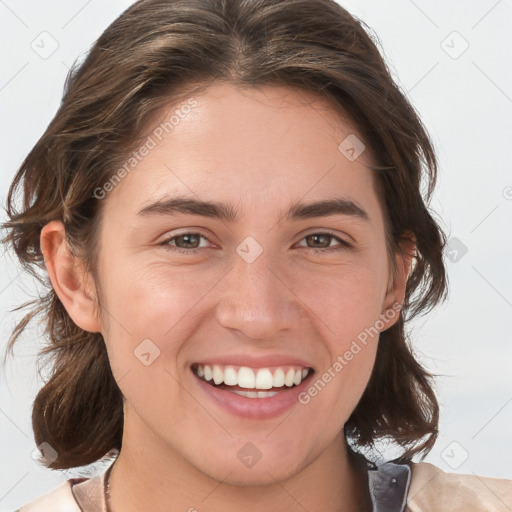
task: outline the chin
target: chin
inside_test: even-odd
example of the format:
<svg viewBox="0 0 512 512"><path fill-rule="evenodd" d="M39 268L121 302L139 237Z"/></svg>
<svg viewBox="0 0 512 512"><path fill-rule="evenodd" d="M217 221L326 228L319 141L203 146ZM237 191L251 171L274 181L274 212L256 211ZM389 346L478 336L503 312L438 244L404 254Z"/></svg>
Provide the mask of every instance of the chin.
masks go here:
<svg viewBox="0 0 512 512"><path fill-rule="evenodd" d="M263 462L263 458L251 467L246 467L237 460L234 464L226 464L217 467L199 468L203 473L215 480L227 485L244 487L273 485L277 482L283 481L295 474L299 469L296 465L292 468L288 467L284 467L282 461L275 460Z"/></svg>

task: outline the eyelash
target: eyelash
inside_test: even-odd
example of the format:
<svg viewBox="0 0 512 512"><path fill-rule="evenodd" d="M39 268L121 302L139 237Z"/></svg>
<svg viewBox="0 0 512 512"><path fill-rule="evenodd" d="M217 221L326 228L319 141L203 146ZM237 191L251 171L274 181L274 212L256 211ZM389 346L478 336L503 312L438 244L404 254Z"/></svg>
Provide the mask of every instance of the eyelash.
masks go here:
<svg viewBox="0 0 512 512"><path fill-rule="evenodd" d="M321 235L330 237L340 243L339 247L329 248L314 248L304 247L317 254L323 253L324 254L327 252L345 250L353 247L352 245L334 234L329 232L315 232L307 235L300 240L301 241L313 235ZM157 245L164 247L162 248L188 255L195 255L201 248L189 249L183 249L170 245L170 242L178 238L190 235L198 236L205 239L210 243L212 243L208 238L200 233L190 232L185 232L167 239Z"/></svg>

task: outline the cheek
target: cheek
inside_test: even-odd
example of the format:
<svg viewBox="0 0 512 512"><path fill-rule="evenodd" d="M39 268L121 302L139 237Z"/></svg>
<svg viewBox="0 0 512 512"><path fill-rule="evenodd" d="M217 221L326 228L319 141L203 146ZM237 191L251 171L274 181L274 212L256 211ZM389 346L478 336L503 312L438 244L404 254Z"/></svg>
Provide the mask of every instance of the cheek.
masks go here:
<svg viewBox="0 0 512 512"><path fill-rule="evenodd" d="M382 312L383 302L387 282L384 268L380 269L374 265L361 260L314 272L303 271L298 273L294 283L293 289L313 313L317 323L325 327L325 336L334 344L338 344L337 351L342 351L348 341L356 337L366 328L374 325Z"/></svg>
<svg viewBox="0 0 512 512"><path fill-rule="evenodd" d="M176 366L178 355L183 343L187 338L185 331L192 307L197 302L195 290L179 277L170 281L169 271L165 277L165 270L138 265L128 268L119 263L105 280L105 305L104 312L108 317L108 333L105 337L110 363L114 377L122 393L133 408L144 418L152 418L156 421L165 421L168 428L174 419L163 413L164 410L172 411L180 399L179 387L175 383L179 378Z"/></svg>
<svg viewBox="0 0 512 512"><path fill-rule="evenodd" d="M138 396L144 401L144 394L149 392L153 394L161 390L165 399L174 400L173 392L176 388L173 378L179 378L180 353L201 321L201 316L210 291L219 280L218 271L198 271L194 266L173 268L164 262L141 262L125 264L120 259L103 278L104 312L108 329L104 336L113 373L124 395L136 401Z"/></svg>
<svg viewBox="0 0 512 512"><path fill-rule="evenodd" d="M332 283L328 291L328 300L324 294L311 292L312 303L316 303L316 311L323 344L319 343L318 352L327 351L325 365L317 371L311 384L305 392L302 403L316 403L325 417L325 425L330 425L333 430L346 422L359 401L369 381L376 357L382 321L381 310L382 303L368 276L358 274L354 279Z"/></svg>
<svg viewBox="0 0 512 512"><path fill-rule="evenodd" d="M379 339L379 333L383 330L382 319L383 299L386 281L375 271L375 267L360 265L351 265L336 272L323 276L317 275L313 281L305 282L297 294L304 298L310 310L314 313L315 321L324 344L318 348L319 351L327 349L328 355L325 366L318 371L304 399L304 403L318 399L326 415L332 418L334 424L342 418L346 421L357 404L368 383L374 365Z"/></svg>
<svg viewBox="0 0 512 512"><path fill-rule="evenodd" d="M164 263L140 264L130 264L124 265L121 261L105 279L106 308L111 313L110 324L117 330L121 329L130 333L135 337L152 337L161 340L163 335L172 332L174 338L176 329L185 322L197 301L212 285L207 272L202 272L199 280L196 272L191 272L191 267L187 269L172 269Z"/></svg>

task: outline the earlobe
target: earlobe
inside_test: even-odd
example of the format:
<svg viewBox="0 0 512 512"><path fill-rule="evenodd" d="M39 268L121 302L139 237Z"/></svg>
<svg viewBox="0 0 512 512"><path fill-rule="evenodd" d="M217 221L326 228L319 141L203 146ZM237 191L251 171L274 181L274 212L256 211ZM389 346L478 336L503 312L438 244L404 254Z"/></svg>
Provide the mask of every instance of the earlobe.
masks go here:
<svg viewBox="0 0 512 512"><path fill-rule="evenodd" d="M41 248L50 280L55 291L66 310L76 325L82 329L91 332L100 332L101 328L95 300L95 293L91 289L89 276L84 272L82 262L71 253L65 234L65 227L61 221L52 221L44 226L41 232L40 241Z"/></svg>

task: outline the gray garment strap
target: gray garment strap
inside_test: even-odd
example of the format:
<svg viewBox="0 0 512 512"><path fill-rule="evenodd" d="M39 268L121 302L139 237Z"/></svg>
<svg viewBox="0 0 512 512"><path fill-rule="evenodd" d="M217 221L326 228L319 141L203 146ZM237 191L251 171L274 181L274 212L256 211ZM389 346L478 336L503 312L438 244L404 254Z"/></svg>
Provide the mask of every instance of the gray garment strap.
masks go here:
<svg viewBox="0 0 512 512"><path fill-rule="evenodd" d="M368 473L369 491L373 506L372 512L405 512L407 501L407 496L411 479L411 470L408 464L398 464L391 462L386 462L378 467L367 460Z"/></svg>

